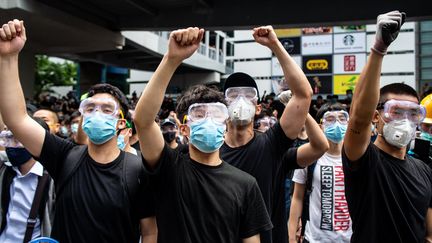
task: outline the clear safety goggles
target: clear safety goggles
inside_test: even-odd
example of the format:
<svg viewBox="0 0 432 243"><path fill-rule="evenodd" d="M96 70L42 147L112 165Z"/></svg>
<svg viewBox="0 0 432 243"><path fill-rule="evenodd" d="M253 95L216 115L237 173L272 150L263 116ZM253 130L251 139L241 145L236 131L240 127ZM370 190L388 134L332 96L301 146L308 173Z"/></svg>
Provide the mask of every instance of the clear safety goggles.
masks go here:
<svg viewBox="0 0 432 243"><path fill-rule="evenodd" d="M95 114L96 111L98 111L102 114L115 117L119 114L119 111L121 113L117 104L113 99L109 98L94 98L90 97L83 100L80 104L79 110L83 116L87 116Z"/></svg>
<svg viewBox="0 0 432 243"><path fill-rule="evenodd" d="M251 87L229 87L225 92L225 99L226 99L228 103L230 103L239 97L242 96L247 99L253 103L256 103L258 99L257 95L257 91L255 88Z"/></svg>
<svg viewBox="0 0 432 243"><path fill-rule="evenodd" d="M408 101L403 101L391 99L384 103L378 104L377 110L383 109L384 114L384 118L391 121L398 120L407 119L414 123L419 123L425 118L426 112L425 107L414 102Z"/></svg>
<svg viewBox="0 0 432 243"><path fill-rule="evenodd" d="M258 119L259 124L266 127L272 127L276 124L277 120L275 117L264 117L260 119Z"/></svg>
<svg viewBox="0 0 432 243"><path fill-rule="evenodd" d="M187 119L188 123L205 120L205 119L210 118L215 122L220 123L225 123L228 118L228 110L226 106L223 104L218 102L216 103L197 103L190 106L188 110L188 114Z"/></svg>
<svg viewBox="0 0 432 243"><path fill-rule="evenodd" d="M19 142L19 141L15 139L11 131L9 130L5 130L0 132L0 147L11 148L20 148L24 146Z"/></svg>
<svg viewBox="0 0 432 243"><path fill-rule="evenodd" d="M349 120L349 114L345 111L341 110L339 111L329 111L325 112L322 119L322 123L325 127L330 126L338 122L343 125L347 125Z"/></svg>

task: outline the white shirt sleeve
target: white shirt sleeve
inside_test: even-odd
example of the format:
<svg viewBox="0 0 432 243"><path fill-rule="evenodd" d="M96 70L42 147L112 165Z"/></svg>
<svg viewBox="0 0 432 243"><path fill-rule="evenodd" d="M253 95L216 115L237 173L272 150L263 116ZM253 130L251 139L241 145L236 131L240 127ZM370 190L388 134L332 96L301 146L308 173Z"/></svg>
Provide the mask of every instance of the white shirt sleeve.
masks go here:
<svg viewBox="0 0 432 243"><path fill-rule="evenodd" d="M302 184L306 184L307 178L307 167L306 167L302 169L296 169L294 172L294 174L292 180L293 181L296 183Z"/></svg>

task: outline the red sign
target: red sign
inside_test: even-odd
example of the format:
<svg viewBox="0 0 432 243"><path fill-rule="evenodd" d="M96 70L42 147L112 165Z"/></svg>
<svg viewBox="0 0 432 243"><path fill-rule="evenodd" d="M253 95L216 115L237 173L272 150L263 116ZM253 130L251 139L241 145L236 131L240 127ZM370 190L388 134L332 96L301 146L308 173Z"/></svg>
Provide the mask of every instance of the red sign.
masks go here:
<svg viewBox="0 0 432 243"><path fill-rule="evenodd" d="M345 56L344 57L344 71L355 71L356 69L356 56L354 55L347 55Z"/></svg>

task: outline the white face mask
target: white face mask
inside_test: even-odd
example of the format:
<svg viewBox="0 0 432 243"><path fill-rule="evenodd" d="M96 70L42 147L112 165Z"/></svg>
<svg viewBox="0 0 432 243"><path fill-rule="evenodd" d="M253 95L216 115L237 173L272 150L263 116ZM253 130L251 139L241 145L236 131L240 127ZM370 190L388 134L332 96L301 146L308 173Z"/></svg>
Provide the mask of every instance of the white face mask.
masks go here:
<svg viewBox="0 0 432 243"><path fill-rule="evenodd" d="M253 118L255 114L255 105L250 101L242 96L240 96L228 106L228 111L230 119L233 123L234 125L241 126L247 125L251 123Z"/></svg>
<svg viewBox="0 0 432 243"><path fill-rule="evenodd" d="M408 119L405 119L401 120L394 120L388 123L385 123L383 129L383 135L386 141L390 144L396 147L401 148L407 146L414 137L416 129L414 128L416 128L415 124L408 120Z"/></svg>

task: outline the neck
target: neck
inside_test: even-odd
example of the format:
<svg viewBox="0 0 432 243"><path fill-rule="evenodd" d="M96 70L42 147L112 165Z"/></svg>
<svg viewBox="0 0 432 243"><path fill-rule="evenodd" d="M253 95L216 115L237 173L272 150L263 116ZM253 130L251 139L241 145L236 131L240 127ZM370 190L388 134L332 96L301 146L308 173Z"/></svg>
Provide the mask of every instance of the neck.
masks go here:
<svg viewBox="0 0 432 243"><path fill-rule="evenodd" d="M200 151L191 144L189 144L189 148L190 158L198 162L199 163L211 166L217 166L221 164L222 162L219 155L219 150L216 151L212 153L204 153Z"/></svg>
<svg viewBox="0 0 432 243"><path fill-rule="evenodd" d="M138 136L139 135L136 134L132 135L129 139L129 143L133 145L134 144L137 142L138 142L139 138L138 140Z"/></svg>
<svg viewBox="0 0 432 243"><path fill-rule="evenodd" d="M225 142L231 147L239 147L248 143L254 136L253 126L253 122L247 125L243 126L235 126L232 122L228 122L228 129L226 135Z"/></svg>
<svg viewBox="0 0 432 243"><path fill-rule="evenodd" d="M405 159L406 151L406 147L398 148L387 143L383 137L383 136L379 134L376 139L374 143L377 147L385 152L390 155L396 158L403 160Z"/></svg>
<svg viewBox="0 0 432 243"><path fill-rule="evenodd" d="M119 155L120 151L117 146L117 137L114 136L114 137L107 142L103 144L99 145L93 144L91 141L88 146L88 151L91 158L97 162L102 164L106 164L111 162L116 159Z"/></svg>
<svg viewBox="0 0 432 243"><path fill-rule="evenodd" d="M23 164L18 168L21 174L22 175L26 175L31 169L36 162L32 157L30 160Z"/></svg>
<svg viewBox="0 0 432 243"><path fill-rule="evenodd" d="M169 147L173 149L177 148L178 146L178 144L175 139L169 143Z"/></svg>
<svg viewBox="0 0 432 243"><path fill-rule="evenodd" d="M329 146L329 150L326 152L331 155L337 155L335 156L341 155L342 147L343 143L342 142L338 143L335 143L329 140L328 139Z"/></svg>

